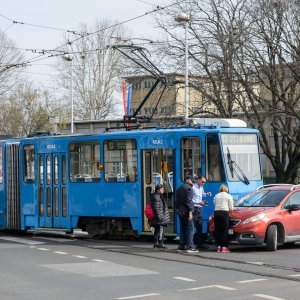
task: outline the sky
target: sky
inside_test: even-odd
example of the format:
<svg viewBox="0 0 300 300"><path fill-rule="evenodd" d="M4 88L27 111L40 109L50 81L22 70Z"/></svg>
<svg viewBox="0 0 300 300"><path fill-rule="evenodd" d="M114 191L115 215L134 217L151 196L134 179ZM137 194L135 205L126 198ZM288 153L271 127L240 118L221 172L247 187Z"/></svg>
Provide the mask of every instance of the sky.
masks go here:
<svg viewBox="0 0 300 300"><path fill-rule="evenodd" d="M121 22L143 15L152 10L158 5L163 6L172 2L167 0L72 0L8 0L1 1L0 18L0 29L6 33L8 37L15 42L17 48L21 48L27 59L37 56L27 49L53 49L60 45L62 40L63 31L37 27L40 26L53 27L68 30L76 30L82 22L88 25L88 27L93 25L97 19L107 19ZM51 58L32 65L28 69L26 74L37 84L42 84L46 87L51 86L51 81L55 75L54 62ZM154 38L159 36L158 30L155 26L153 18L150 14L126 23L126 27L132 32L132 37ZM13 21L22 22L39 26L32 26L12 23Z"/></svg>

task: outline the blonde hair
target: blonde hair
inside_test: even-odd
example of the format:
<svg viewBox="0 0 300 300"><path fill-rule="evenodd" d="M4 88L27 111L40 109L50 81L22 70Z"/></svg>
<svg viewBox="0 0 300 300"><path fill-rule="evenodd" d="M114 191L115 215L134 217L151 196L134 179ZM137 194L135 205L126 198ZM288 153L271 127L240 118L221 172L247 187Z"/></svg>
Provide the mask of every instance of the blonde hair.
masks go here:
<svg viewBox="0 0 300 300"><path fill-rule="evenodd" d="M228 186L224 184L222 184L219 189L219 192L228 192Z"/></svg>

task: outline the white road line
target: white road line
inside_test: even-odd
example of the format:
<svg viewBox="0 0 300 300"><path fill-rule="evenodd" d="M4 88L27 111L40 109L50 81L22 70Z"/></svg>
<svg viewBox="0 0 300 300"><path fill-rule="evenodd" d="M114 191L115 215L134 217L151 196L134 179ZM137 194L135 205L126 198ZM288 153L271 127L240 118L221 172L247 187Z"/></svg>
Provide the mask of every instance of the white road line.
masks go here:
<svg viewBox="0 0 300 300"><path fill-rule="evenodd" d="M285 300L284 298L280 298L272 296L261 294L253 294L254 296L266 299L275 300Z"/></svg>
<svg viewBox="0 0 300 300"><path fill-rule="evenodd" d="M85 259L88 258L86 256L76 255L72 255L73 257Z"/></svg>
<svg viewBox="0 0 300 300"><path fill-rule="evenodd" d="M237 281L237 283L249 283L263 281L268 280L266 279L253 279L251 280Z"/></svg>
<svg viewBox="0 0 300 300"><path fill-rule="evenodd" d="M98 262L105 262L102 260L98 259L94 259L91 261Z"/></svg>
<svg viewBox="0 0 300 300"><path fill-rule="evenodd" d="M45 242L34 241L34 240L20 238L16 237L15 237L4 236L0 237L0 239L10 241L19 243L32 245L45 244Z"/></svg>
<svg viewBox="0 0 300 300"><path fill-rule="evenodd" d="M147 294L132 296L125 297L115 298L118 300L133 299L148 297L161 295L157 293L153 293L151 294Z"/></svg>
<svg viewBox="0 0 300 300"><path fill-rule="evenodd" d="M249 264L260 265L264 265L264 262L258 262L260 261L254 262L256 261L252 262L246 262Z"/></svg>
<svg viewBox="0 0 300 300"><path fill-rule="evenodd" d="M45 251L49 251L51 249L45 248L37 248L38 250Z"/></svg>
<svg viewBox="0 0 300 300"><path fill-rule="evenodd" d="M289 277L299 277L300 275L300 274L292 274L294 275L289 275Z"/></svg>
<svg viewBox="0 0 300 300"><path fill-rule="evenodd" d="M205 286L192 288L180 290L177 291L194 291L203 289L212 288L218 288L220 289L232 291L233 290L238 290L234 288L233 288L220 285L212 285L208 286Z"/></svg>
<svg viewBox="0 0 300 300"><path fill-rule="evenodd" d="M181 280L189 282L195 282L196 280L188 278L182 277L172 277L175 279Z"/></svg>
<svg viewBox="0 0 300 300"><path fill-rule="evenodd" d="M54 253L58 254L62 254L63 255L68 254L68 253L60 251L54 251Z"/></svg>

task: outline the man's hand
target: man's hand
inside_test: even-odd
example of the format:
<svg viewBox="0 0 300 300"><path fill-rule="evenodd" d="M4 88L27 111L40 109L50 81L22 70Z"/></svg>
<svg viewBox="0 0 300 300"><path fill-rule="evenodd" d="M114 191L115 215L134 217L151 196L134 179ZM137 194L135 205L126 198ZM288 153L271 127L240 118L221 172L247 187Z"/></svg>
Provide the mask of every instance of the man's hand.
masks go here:
<svg viewBox="0 0 300 300"><path fill-rule="evenodd" d="M191 221L193 219L193 215L191 211L189 212L188 221Z"/></svg>

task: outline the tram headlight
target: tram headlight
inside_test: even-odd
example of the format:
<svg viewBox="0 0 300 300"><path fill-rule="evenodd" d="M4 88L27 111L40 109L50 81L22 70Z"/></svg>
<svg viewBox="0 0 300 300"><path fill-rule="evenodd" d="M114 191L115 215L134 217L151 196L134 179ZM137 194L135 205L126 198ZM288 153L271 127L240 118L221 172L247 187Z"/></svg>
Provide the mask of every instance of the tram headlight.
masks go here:
<svg viewBox="0 0 300 300"><path fill-rule="evenodd" d="M259 214L247 219L244 221L243 220L243 224L247 224L251 222L256 222L261 220L265 217L265 213L260 213L262 214Z"/></svg>

